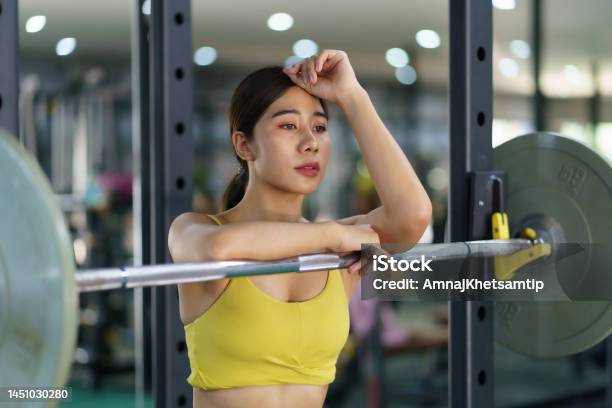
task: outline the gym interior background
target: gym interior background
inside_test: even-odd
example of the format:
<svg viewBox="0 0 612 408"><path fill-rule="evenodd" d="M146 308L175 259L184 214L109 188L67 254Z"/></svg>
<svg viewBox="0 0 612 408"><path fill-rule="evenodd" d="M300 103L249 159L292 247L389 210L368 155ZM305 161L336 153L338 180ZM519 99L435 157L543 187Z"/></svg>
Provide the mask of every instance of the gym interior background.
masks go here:
<svg viewBox="0 0 612 408"><path fill-rule="evenodd" d="M256 68L270 64L284 64L289 58L306 57L324 48L344 49L384 122L406 152L435 205L431 233L432 242L443 242L446 221L449 161L449 48L448 0L388 0L372 2L275 1L192 1L193 108L193 210L210 213L218 212L222 190L238 169L229 140L227 117L230 96L240 79ZM132 264L140 255L134 251L142 232L133 228L133 204L135 153L132 122L134 76L130 44L134 18L134 1L19 0L20 91L19 104L19 140L38 159L59 199L73 238L76 266L86 268ZM556 0L552 1L493 0L493 60L494 110L492 146L537 129L553 131L578 140L612 161L612 27L609 23L612 3L605 0ZM151 337L149 289L81 294L79 337L69 386L73 387L73 406L152 406ZM607 378L604 342L585 352L567 358L543 360L526 357L495 345L495 406L603 406ZM333 106L329 128L333 141L333 160L321 188L306 201L305 216L311 219L340 217L363 212L375 207L377 199L344 116ZM425 343L385 357L387 402L390 407L447 406L448 364L445 345ZM394 303L395 319L409 331L440 326L444 304ZM364 394L367 374L339 383L326 405L348 407L368 406ZM348 374L353 351L348 346L337 369L339 381ZM139 9L144 19L150 14L150 4L146 0Z"/></svg>

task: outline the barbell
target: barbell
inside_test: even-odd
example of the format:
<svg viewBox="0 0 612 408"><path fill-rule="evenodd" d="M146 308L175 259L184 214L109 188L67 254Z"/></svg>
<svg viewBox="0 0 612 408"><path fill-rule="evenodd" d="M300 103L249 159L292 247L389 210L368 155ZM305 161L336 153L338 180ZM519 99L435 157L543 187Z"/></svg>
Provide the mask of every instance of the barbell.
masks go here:
<svg viewBox="0 0 612 408"><path fill-rule="evenodd" d="M67 380L72 363L77 331L78 292L173 284L252 275L315 271L346 267L357 259L357 255L314 254L270 262L231 261L110 268L76 272L71 239L49 183L38 165L10 135L0 131L0 221L0 387L17 386L62 386ZM549 133L538 133L515 138L494 150L495 169L508 172L507 208L511 218L512 237L525 227L535 227L542 237L552 244L567 242L597 243L610 241L612 236L612 170L603 158L577 142ZM585 350L609 335L612 327L612 303L602 302L557 302L551 303L499 302L495 310L495 334L498 342L518 352L538 357L566 356ZM535 245L533 240L511 239L429 245L430 250L451 258L459 258L478 251L485 257L512 254ZM571 257L568 265L554 265L569 268L584 281L589 280L590 271L608 268L612 265L611 253L594 256L588 252ZM409 251L394 257L411 257Z"/></svg>

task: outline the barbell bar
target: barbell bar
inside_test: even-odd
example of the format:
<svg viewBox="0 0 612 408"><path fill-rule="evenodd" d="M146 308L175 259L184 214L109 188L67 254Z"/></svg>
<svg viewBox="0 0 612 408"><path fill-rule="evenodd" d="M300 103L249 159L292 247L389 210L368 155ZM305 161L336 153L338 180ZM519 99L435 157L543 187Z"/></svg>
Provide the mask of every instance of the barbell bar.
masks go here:
<svg viewBox="0 0 612 408"><path fill-rule="evenodd" d="M79 292L86 292L127 288L144 287L176 284L246 276L264 275L293 272L304 272L319 271L340 268L346 268L361 258L358 252L343 256L327 253L305 255L274 261L252 261L240 260L166 264L93 269L78 271L76 275L76 287ZM405 260L417 260L423 255L436 261L451 260L463 260L471 256L478 257L492 257L498 255L510 255L524 249L533 247L534 241L518 238L506 240L483 240L442 244L428 244L418 245L415 251L409 250L403 253L393 254L394 258Z"/></svg>
<svg viewBox="0 0 612 408"><path fill-rule="evenodd" d="M79 292L127 287L164 285L236 276L321 270L346 267L356 259L356 253L343 257L332 254L313 254L274 262L231 261L110 268L76 271L70 237L48 181L37 164L10 135L0 132L0 213L2 227L0 233L0 386L62 386L66 381L72 361L76 337ZM550 244L568 242L609 242L612 230L609 211L612 207L612 171L604 159L577 142L549 133L539 133L516 138L494 150L495 168L509 174L508 209L514 237L524 227L535 227ZM496 309L496 340L515 351L539 357L552 357L572 354L584 350L607 336L612 326L612 309L609 302L552 303L501 303ZM532 240L514 239L505 241L478 241L429 245L430 253L457 259L480 250L483 257L511 254L535 244ZM601 258L580 259L582 255L571 257L572 262L584 262L579 274L588 279L590 269L612 265L609 253ZM423 254L424 246L418 246L419 254ZM412 256L407 252L396 257Z"/></svg>

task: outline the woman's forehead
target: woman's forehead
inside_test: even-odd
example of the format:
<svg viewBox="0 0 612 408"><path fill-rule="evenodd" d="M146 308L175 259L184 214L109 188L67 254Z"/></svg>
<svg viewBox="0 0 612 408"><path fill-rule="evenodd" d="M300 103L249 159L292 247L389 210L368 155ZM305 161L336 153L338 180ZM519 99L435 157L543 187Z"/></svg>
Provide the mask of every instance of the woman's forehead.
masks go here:
<svg viewBox="0 0 612 408"><path fill-rule="evenodd" d="M299 111L300 113L310 115L317 111L323 111L322 106L319 99L310 94L298 87L293 87L289 89L280 97L269 106L268 112L272 114L278 110L289 110L294 109Z"/></svg>

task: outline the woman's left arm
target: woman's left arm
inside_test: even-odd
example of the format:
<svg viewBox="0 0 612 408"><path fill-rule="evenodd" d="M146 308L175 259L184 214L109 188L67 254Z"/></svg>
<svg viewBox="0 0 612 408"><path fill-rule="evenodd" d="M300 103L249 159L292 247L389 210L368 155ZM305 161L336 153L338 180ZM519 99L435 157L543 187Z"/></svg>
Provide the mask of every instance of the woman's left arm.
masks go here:
<svg viewBox="0 0 612 408"><path fill-rule="evenodd" d="M408 159L377 113L366 91L360 87L338 100L338 105L346 115L360 149L364 161L371 176L382 205L369 213L342 220L338 222L367 223L381 232L381 241L392 242L414 243L418 241L431 220L431 202Z"/></svg>
<svg viewBox="0 0 612 408"><path fill-rule="evenodd" d="M343 110L347 117L361 151L365 163L372 178L382 205L368 213L339 220L337 222L348 224L370 224L380 236L382 242L416 243L431 220L431 202L407 158L378 115L367 93L361 86L357 80L347 55L343 50L322 50L320 55L314 56L285 69L285 73L298 85L315 96L334 102Z"/></svg>

